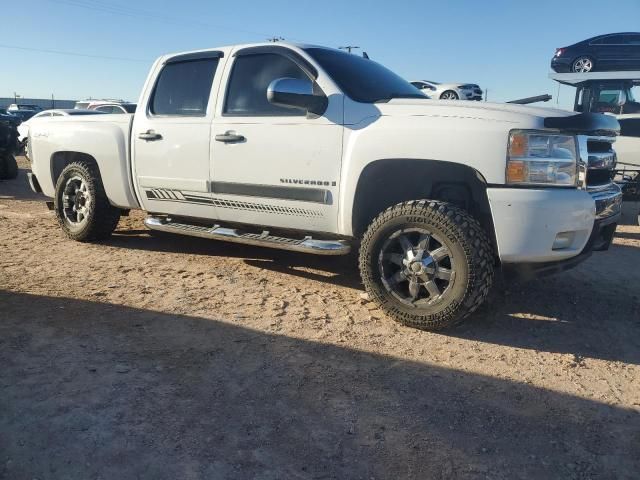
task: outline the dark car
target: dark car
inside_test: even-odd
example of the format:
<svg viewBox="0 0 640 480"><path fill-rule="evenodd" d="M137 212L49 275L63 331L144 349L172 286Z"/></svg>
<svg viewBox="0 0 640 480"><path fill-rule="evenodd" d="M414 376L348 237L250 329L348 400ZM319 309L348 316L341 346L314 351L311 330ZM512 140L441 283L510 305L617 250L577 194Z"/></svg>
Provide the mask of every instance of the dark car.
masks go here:
<svg viewBox="0 0 640 480"><path fill-rule="evenodd" d="M4 120L14 124L16 126L18 126L22 121L21 117L15 115L9 112L4 108L0 108L0 120Z"/></svg>
<svg viewBox="0 0 640 480"><path fill-rule="evenodd" d="M581 73L596 71L640 70L640 32L627 32L602 35L588 39L570 46L557 49L551 63L551 68L558 73L572 72Z"/></svg>
<svg viewBox="0 0 640 480"><path fill-rule="evenodd" d="M0 118L0 180L4 180L15 179L18 174L18 166L14 155L17 145L17 132L15 124L11 119L7 119L4 115Z"/></svg>

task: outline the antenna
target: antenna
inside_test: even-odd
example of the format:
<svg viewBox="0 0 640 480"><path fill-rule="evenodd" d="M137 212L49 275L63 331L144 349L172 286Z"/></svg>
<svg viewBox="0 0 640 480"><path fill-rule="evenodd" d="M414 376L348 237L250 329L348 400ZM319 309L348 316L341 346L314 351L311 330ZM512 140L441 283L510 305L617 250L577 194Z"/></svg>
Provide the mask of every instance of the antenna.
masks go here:
<svg viewBox="0 0 640 480"><path fill-rule="evenodd" d="M360 47L358 46L346 45L348 46L342 46L338 47L339 49L348 51L348 53L350 53L355 49L360 49Z"/></svg>

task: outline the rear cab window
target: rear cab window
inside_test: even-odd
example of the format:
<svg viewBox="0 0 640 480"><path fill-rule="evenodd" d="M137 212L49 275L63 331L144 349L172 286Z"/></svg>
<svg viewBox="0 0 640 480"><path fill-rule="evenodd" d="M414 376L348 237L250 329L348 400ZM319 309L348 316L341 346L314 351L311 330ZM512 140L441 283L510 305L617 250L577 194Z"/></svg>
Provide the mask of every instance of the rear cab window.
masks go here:
<svg viewBox="0 0 640 480"><path fill-rule="evenodd" d="M214 78L216 73L220 57L222 56L220 52L204 52L199 58L192 55L179 56L171 59L163 66L159 74L149 101L148 112L154 116L200 117L206 116Z"/></svg>

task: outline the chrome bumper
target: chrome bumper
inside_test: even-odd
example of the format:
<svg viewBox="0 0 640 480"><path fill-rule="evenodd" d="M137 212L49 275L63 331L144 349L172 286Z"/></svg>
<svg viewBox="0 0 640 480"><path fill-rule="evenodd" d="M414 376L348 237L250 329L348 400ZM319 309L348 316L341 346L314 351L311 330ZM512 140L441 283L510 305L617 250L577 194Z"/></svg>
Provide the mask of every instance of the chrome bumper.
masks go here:
<svg viewBox="0 0 640 480"><path fill-rule="evenodd" d="M620 187L616 183L612 183L605 186L594 188L590 188L587 190L594 200L596 208L596 219L599 220L606 219L615 216L619 216L621 213L622 199L623 195Z"/></svg>

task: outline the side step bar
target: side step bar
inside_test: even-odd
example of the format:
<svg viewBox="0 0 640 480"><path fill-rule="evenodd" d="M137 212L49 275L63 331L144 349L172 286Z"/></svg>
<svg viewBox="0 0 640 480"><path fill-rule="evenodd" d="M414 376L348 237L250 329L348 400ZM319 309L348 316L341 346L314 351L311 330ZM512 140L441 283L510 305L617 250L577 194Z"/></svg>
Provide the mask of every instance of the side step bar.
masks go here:
<svg viewBox="0 0 640 480"><path fill-rule="evenodd" d="M295 239L273 236L266 230L262 234L244 233L236 229L226 228L216 225L209 227L175 222L168 218L151 216L146 218L144 222L147 227L154 230L193 236L210 239L228 241L238 243L322 255L344 255L350 252L350 245L344 240L315 240L308 236L301 239Z"/></svg>

